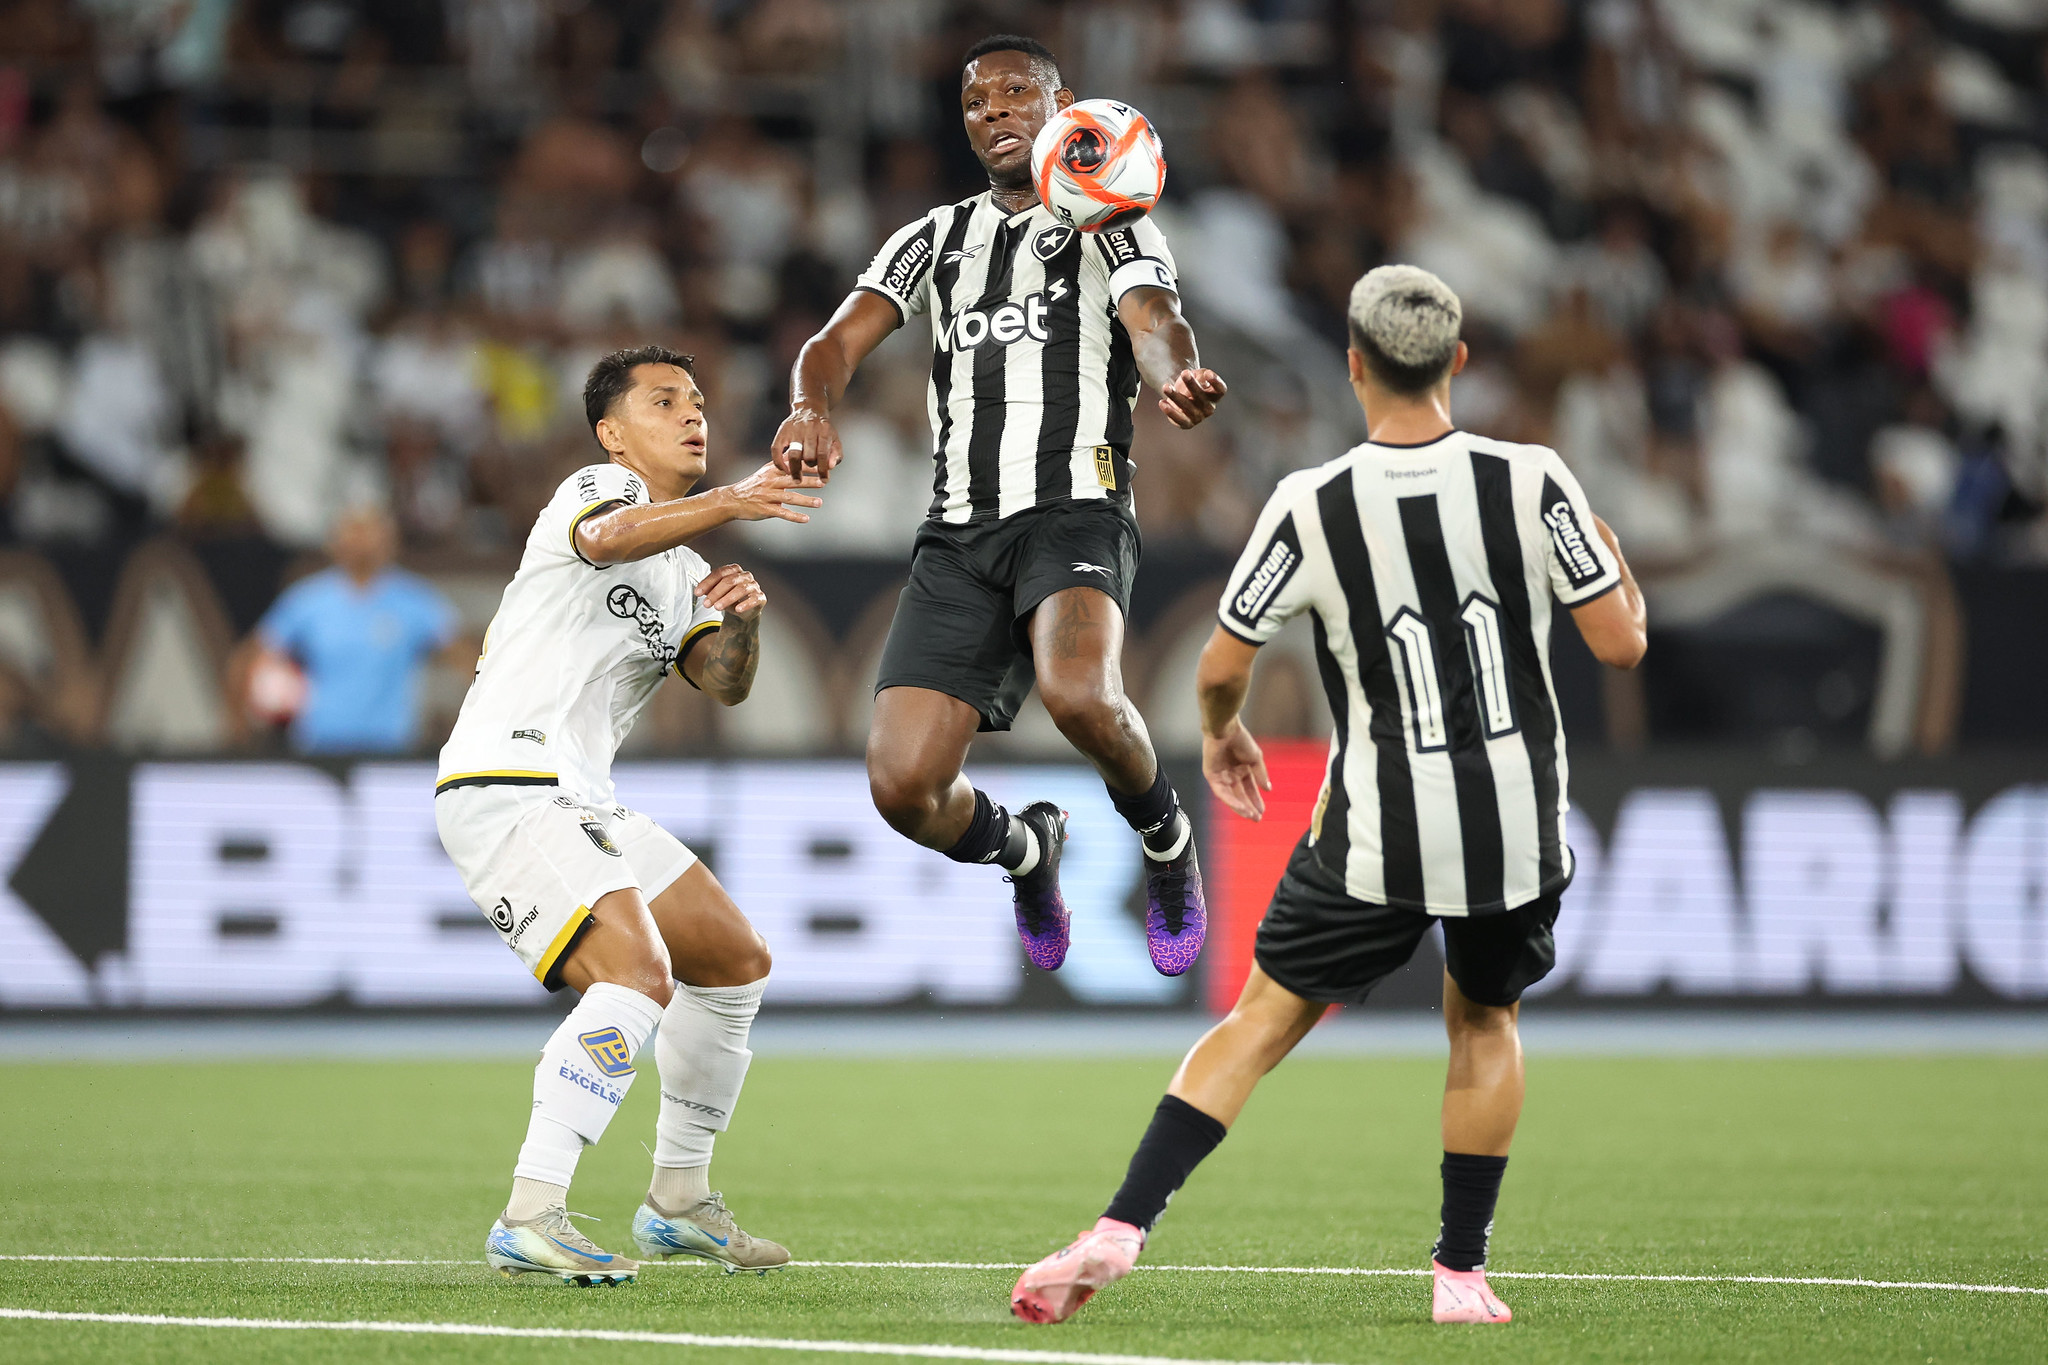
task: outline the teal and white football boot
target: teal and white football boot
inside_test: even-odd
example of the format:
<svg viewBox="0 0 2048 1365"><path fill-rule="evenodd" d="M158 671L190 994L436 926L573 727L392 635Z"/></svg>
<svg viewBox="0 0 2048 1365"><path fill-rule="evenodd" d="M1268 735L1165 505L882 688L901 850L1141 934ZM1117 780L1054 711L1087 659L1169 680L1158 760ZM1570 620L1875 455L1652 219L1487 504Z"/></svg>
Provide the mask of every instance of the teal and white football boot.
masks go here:
<svg viewBox="0 0 2048 1365"><path fill-rule="evenodd" d="M557 1206L530 1220L511 1220L501 1216L487 1236L485 1261L510 1279L530 1272L555 1276L564 1284L582 1287L624 1285L634 1282L639 1266L636 1261L603 1251L573 1226L566 1211Z"/></svg>
<svg viewBox="0 0 2048 1365"><path fill-rule="evenodd" d="M642 1257L652 1259L687 1254L721 1263L728 1275L745 1269L762 1275L790 1264L790 1252L778 1243L753 1236L739 1228L717 1191L675 1213L656 1206L651 1197L636 1210L633 1222L634 1244Z"/></svg>

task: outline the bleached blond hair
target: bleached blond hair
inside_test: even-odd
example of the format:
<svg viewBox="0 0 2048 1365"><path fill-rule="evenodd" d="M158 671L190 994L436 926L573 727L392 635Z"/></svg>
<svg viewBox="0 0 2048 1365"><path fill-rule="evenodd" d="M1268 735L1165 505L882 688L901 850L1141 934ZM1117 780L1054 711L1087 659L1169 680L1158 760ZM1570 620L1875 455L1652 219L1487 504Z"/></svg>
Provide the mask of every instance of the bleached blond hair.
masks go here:
<svg viewBox="0 0 2048 1365"><path fill-rule="evenodd" d="M1347 316L1350 341L1376 380L1393 392L1408 395L1424 393L1442 379L1455 357L1463 311L1456 293L1435 274L1415 266L1398 264L1376 267L1358 280L1352 290Z"/></svg>

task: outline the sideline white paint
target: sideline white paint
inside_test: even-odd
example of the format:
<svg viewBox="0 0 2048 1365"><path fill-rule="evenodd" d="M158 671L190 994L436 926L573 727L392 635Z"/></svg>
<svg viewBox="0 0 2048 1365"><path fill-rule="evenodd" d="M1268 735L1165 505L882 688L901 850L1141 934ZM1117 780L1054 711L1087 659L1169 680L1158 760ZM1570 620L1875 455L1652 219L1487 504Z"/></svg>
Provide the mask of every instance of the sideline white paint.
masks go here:
<svg viewBox="0 0 2048 1365"><path fill-rule="evenodd" d="M1191 1360L1183 1358L1122 1354L1023 1350L949 1345L750 1337L603 1329L573 1329L454 1323L377 1321L313 1321L48 1311L0 1307L0 1318L7 1319L189 1328L351 1332L560 1340L589 1340L622 1343L691 1346L724 1349L750 1349L1022 1363L1026 1365L1254 1365L1249 1362Z"/></svg>
<svg viewBox="0 0 2048 1365"><path fill-rule="evenodd" d="M1832 1287L2048 1296L2048 1287L1950 1282L1881 1280L1845 1277L1567 1272L1489 1270L1490 1278L1564 1281L1663 1283L1719 1283ZM199 1257L37 1254L0 1254L0 1262L396 1266L466 1266L478 1263L471 1260L280 1257ZM1360 1277L1426 1277L1427 1268L1306 1267L1231 1265L1139 1264L1136 1271L1155 1272ZM1029 1263L936 1261L813 1260L791 1262L797 1268L1021 1270ZM649 1261L641 1268L706 1268L710 1263L689 1257L667 1262Z"/></svg>

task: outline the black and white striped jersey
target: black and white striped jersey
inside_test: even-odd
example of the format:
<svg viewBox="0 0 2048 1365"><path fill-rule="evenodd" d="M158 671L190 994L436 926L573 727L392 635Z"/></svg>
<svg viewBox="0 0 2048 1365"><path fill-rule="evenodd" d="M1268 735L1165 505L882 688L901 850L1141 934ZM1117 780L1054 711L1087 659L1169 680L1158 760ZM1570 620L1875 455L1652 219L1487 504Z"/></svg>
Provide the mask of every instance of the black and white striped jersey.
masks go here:
<svg viewBox="0 0 2048 1365"><path fill-rule="evenodd" d="M1178 288L1175 267L1162 235L1148 217L1113 231L1085 234L1057 222L1042 205L1008 215L986 193L941 208L899 230L885 243L856 286L891 301L903 319L930 314L934 343L928 406L935 447L934 497L929 516L950 523L984 522L1073 498L1130 501L1132 416L1140 379L1129 335L1116 317L1116 304L1132 287Z"/></svg>
<svg viewBox="0 0 2048 1365"><path fill-rule="evenodd" d="M1448 916L1481 915L1519 907L1566 885L1574 864L1563 837L1569 769L1548 657L1553 598L1570 608L1591 601L1620 584L1620 565L1596 531L1582 489L1554 451L1453 432L1417 447L1363 444L1333 462L1285 478L1265 508L1219 606L1223 627L1252 644L1268 641L1288 618L1309 611L1321 677L1335 721L1330 760L1309 836L1319 857L1357 899Z"/></svg>

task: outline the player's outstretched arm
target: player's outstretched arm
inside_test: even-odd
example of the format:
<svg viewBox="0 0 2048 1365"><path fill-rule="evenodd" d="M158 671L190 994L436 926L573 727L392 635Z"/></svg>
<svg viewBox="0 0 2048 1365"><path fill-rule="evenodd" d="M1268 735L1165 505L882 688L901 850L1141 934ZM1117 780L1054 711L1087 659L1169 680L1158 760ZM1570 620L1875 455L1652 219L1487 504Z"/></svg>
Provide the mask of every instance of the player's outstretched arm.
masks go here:
<svg viewBox="0 0 2048 1365"><path fill-rule="evenodd" d="M1241 723L1240 714L1248 691L1257 648L1218 626L1205 646L1198 663L1197 686L1203 729L1203 772L1217 798L1240 817L1256 821L1264 817L1264 792L1272 790L1261 748Z"/></svg>
<svg viewBox="0 0 2048 1365"><path fill-rule="evenodd" d="M590 564L599 566L638 561L680 546L727 522L772 519L808 522L808 513L797 509L822 507L822 499L803 491L824 486L815 476L794 477L768 464L742 480L686 497L644 505L622 505L582 521L575 530L577 549Z"/></svg>
<svg viewBox="0 0 2048 1365"><path fill-rule="evenodd" d="M1571 610L1572 617L1589 649L1600 662L1621 669L1634 669L1647 651L1647 617L1645 600L1611 528L1598 516L1593 517L1594 526L1615 557L1622 577L1618 588Z"/></svg>
<svg viewBox="0 0 2048 1365"><path fill-rule="evenodd" d="M720 627L687 655L682 663L685 676L702 691L727 707L736 705L749 695L760 657L759 624L766 597L755 578L736 563L719 567L697 585L696 593L707 605L724 613Z"/></svg>
<svg viewBox="0 0 2048 1365"><path fill-rule="evenodd" d="M825 328L806 342L792 370L790 413L778 429L771 448L771 461L786 473L805 468L825 479L843 456L839 438L829 418L862 361L903 322L895 304L877 294L857 289L847 297Z"/></svg>
<svg viewBox="0 0 2048 1365"><path fill-rule="evenodd" d="M1227 392L1227 386L1214 371L1201 367L1194 333L1180 311L1178 294L1165 288L1142 286L1128 290L1118 303L1118 317L1132 338L1133 350L1142 378L1160 392L1159 409L1177 428L1190 429L1209 417Z"/></svg>

